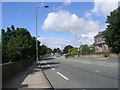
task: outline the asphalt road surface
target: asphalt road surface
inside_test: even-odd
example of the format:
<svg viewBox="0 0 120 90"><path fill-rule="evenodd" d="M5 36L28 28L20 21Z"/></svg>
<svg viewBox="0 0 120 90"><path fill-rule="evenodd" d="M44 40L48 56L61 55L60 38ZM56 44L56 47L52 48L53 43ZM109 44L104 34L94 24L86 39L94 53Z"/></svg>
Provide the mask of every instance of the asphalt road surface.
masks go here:
<svg viewBox="0 0 120 90"><path fill-rule="evenodd" d="M43 69L47 77L51 83L54 88L118 88L118 59L102 58L72 58L72 57L65 59L58 57L53 56L51 57L45 58L41 60L41 66Z"/></svg>

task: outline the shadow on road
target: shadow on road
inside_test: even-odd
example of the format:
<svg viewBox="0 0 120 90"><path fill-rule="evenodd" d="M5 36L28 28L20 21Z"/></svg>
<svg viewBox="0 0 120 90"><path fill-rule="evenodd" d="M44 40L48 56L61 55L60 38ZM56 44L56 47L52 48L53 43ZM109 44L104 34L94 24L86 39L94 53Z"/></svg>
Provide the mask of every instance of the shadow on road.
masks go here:
<svg viewBox="0 0 120 90"><path fill-rule="evenodd" d="M45 67L41 67L44 71L47 70L54 68L58 68L58 66L54 66L48 67L50 66L43 66Z"/></svg>
<svg viewBox="0 0 120 90"><path fill-rule="evenodd" d="M56 58L52 58L48 57L46 58L40 58L40 60L51 60Z"/></svg>
<svg viewBox="0 0 120 90"><path fill-rule="evenodd" d="M43 70L46 70L54 68L58 68L60 63L61 62L55 62L57 61L53 62L55 61L46 62L46 63L42 61L41 60L40 65ZM51 60L55 58L44 58L46 59L42 59L45 60ZM48 67L48 65L49 65L49 66Z"/></svg>

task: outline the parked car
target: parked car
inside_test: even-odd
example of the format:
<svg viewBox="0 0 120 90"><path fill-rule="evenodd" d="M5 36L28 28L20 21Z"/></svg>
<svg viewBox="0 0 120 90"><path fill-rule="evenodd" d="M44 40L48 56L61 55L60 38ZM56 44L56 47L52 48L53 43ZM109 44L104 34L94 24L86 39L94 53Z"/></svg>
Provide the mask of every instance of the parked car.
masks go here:
<svg viewBox="0 0 120 90"><path fill-rule="evenodd" d="M64 58L68 58L68 55L64 54Z"/></svg>

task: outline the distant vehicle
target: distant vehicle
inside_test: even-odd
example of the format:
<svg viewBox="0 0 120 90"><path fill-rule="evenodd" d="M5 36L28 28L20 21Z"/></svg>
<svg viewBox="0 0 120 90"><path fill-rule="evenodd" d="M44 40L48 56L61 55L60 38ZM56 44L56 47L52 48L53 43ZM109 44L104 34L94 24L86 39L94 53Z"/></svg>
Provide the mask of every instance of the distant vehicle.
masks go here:
<svg viewBox="0 0 120 90"><path fill-rule="evenodd" d="M64 58L68 58L68 55L64 54Z"/></svg>

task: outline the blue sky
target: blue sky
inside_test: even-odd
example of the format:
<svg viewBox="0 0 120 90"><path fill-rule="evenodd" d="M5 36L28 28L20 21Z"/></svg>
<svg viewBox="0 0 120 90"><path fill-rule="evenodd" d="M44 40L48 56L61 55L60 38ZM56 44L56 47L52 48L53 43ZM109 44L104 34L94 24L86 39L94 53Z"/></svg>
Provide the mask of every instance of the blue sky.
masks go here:
<svg viewBox="0 0 120 90"><path fill-rule="evenodd" d="M75 36L77 35L81 37L83 37L83 41L88 38L89 40L95 36L92 36L96 34L95 32L102 31L100 30L105 29L104 27L105 25L106 17L103 11L103 16L102 14L101 16L97 10L97 9L100 11L98 7L95 7L95 3L93 2L43 2L45 3L39 2L38 3L32 2L3 2L2 5L2 28L5 29L10 26L13 25L16 27L20 27L25 28L30 32L32 36L35 36L36 24L36 17L35 7L38 6L47 5L51 7L47 8L39 8L38 11L38 36L40 36L43 43L43 44L47 44L50 48L51 47L50 42L52 41L45 42L47 38L56 39L54 38L61 39L65 40L64 45L57 45L60 43L60 42L55 45L55 44L51 46L58 47L58 46L61 48L65 45L66 41L67 40L68 40L67 44L68 43L72 44L74 40L75 41L75 40L79 41L78 38L76 40ZM72 22L75 18L75 23L79 24L73 26L74 23L67 23L66 19L63 17L62 19L62 15L63 16L72 20L69 22ZM80 44L80 42L75 42L74 43L74 44L79 46ZM64 29L64 25L65 27L70 27L70 28ZM86 25L87 24L91 24L91 26L86 26ZM83 21L85 24L85 25L81 25ZM60 31L58 27L62 27ZM81 29L80 34L79 32L79 28ZM65 26L64 23L63 25L60 23L63 23L65 22ZM89 42L91 42L90 44L94 42L92 41ZM58 21L58 23L54 23L57 21ZM98 24L98 27L95 27L95 25L97 26ZM43 26L45 28L40 28ZM92 32L94 32L94 34L92 35ZM57 19L60 18L61 18L61 20ZM81 24L79 23L76 22L81 22ZM91 28L91 31L88 29ZM86 43L84 41L83 45L84 44ZM100 12L101 14L102 12L102 11ZM87 15L85 14L86 12L87 14ZM89 35L91 35L90 36L86 36ZM48 23L50 24L49 26ZM60 17L59 15L60 13ZM55 19L54 17L55 15ZM46 19L46 23L45 21ZM50 19L51 21L49 21ZM50 23L48 22L52 22ZM76 26L77 28L76 30ZM83 30L81 30L82 28ZM81 32L83 31L83 33ZM72 39L72 43L71 42ZM89 41L85 41L87 42ZM97 30L94 30L95 29ZM89 44L87 43L86 44Z"/></svg>

